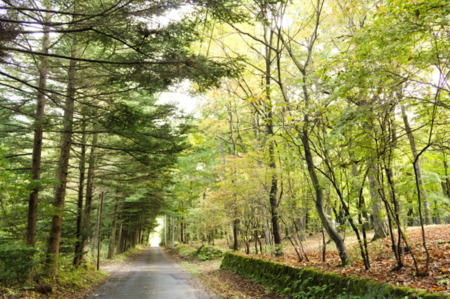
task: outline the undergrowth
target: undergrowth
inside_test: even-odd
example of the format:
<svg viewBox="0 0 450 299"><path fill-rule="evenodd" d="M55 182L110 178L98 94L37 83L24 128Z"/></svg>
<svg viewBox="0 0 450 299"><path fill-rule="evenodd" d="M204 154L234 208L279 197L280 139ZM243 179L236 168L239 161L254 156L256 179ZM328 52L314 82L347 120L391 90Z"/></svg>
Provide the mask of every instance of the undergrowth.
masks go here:
<svg viewBox="0 0 450 299"><path fill-rule="evenodd" d="M11 285L7 286L6 285L0 286L0 297L3 298L78 298L84 298L86 292L102 282L108 275L102 271L97 271L93 266L85 266L87 267L73 268L64 268L60 270L58 277L54 278L42 278L33 280L29 280L22 284Z"/></svg>

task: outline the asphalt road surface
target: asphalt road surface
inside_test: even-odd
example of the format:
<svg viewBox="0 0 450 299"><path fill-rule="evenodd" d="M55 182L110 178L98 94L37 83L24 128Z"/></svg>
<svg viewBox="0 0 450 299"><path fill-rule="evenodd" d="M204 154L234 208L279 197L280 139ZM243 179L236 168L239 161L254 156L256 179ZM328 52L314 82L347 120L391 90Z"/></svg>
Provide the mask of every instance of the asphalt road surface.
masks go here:
<svg viewBox="0 0 450 299"><path fill-rule="evenodd" d="M162 249L158 247L149 247L144 254L138 257L123 269L117 271L112 274L112 278L92 293L87 299L103 298L114 299L138 299L142 298L169 299L175 299L179 298L188 299L194 298L201 299L206 299L211 298L202 290L197 288L190 283L191 276L177 268L166 256Z"/></svg>

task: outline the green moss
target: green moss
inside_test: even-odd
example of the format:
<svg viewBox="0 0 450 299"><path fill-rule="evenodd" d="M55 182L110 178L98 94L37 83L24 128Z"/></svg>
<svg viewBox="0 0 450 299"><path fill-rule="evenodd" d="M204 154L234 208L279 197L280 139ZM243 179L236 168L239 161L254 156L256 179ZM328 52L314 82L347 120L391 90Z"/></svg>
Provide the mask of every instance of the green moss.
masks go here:
<svg viewBox="0 0 450 299"><path fill-rule="evenodd" d="M218 259L222 257L224 253L223 250L215 246L211 245L203 245L197 250L196 254L197 258L203 261L210 260Z"/></svg>
<svg viewBox="0 0 450 299"><path fill-rule="evenodd" d="M68 269L60 271L59 276L57 280L58 285L61 290L75 292L85 289L89 288L100 283L107 277L107 273L100 271L96 271L96 269L92 267L88 266L89 267L84 267Z"/></svg>
<svg viewBox="0 0 450 299"><path fill-rule="evenodd" d="M379 283L375 281L350 277L346 277L333 273L324 273L315 269L301 268L295 268L285 265L264 260L247 257L226 252L220 268L230 270L238 274L251 279L269 287L280 294L285 294L297 298L407 298L450 298L450 297L443 294L433 294L420 290L403 287L396 287L391 285Z"/></svg>
<svg viewBox="0 0 450 299"><path fill-rule="evenodd" d="M180 255L184 257L193 257L196 255L197 249L194 248L190 246L182 244L177 244L175 247L175 248L179 254Z"/></svg>

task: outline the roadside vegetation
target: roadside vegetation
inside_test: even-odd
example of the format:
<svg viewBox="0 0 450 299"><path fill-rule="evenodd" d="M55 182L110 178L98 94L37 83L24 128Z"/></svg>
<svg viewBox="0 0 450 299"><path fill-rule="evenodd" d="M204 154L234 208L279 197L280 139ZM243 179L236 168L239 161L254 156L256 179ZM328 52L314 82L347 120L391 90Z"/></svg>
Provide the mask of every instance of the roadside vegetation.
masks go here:
<svg viewBox="0 0 450 299"><path fill-rule="evenodd" d="M174 250L167 249L172 255L176 254L175 260L187 271L195 275L209 289L223 298L270 298L276 293L265 287L233 273L228 270L220 270L222 258L218 257L211 260L203 261L197 255L199 248L216 248L223 252L232 252L249 257L253 257L284 264L297 268L304 268L315 269L325 273L335 273L340 275L373 280L382 283L387 283L394 286L407 287L424 290L431 293L436 292L450 296L450 241L448 237L450 226L430 226L426 228L429 238L432 265L431 270L433 274L427 277L419 277L415 275L413 263L411 258L405 258L405 267L400 271L391 271L396 260L389 255L389 238L380 239L369 243L369 249L372 259L373 266L370 271L361 271L360 268L363 262L359 259L356 237L351 233L347 234L346 239L352 259L350 263L344 267L340 265L338 252L326 239L324 245L321 233L306 237L303 246L308 260L299 261L294 248L287 247L283 256L277 257L269 252L265 254L257 254L253 251L249 254L245 254L245 249L238 251L231 251L224 240L216 240L215 246L193 242L193 244L177 244ZM409 228L408 233L413 250L420 244L420 228ZM283 298L281 294L273 298ZM251 294L255 297L247 297Z"/></svg>

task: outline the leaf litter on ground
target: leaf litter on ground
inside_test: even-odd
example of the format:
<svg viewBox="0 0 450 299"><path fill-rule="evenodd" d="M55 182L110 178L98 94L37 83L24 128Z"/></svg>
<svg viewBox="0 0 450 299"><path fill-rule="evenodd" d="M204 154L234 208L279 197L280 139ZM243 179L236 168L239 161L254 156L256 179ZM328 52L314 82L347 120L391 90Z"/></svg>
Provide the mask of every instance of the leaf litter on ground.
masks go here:
<svg viewBox="0 0 450 299"><path fill-rule="evenodd" d="M317 269L326 272L332 272L347 276L369 279L384 283L388 283L397 286L404 286L422 289L432 292L440 292L450 295L450 225L439 225L435 226L426 226L426 233L427 246L430 254L429 275L424 277L417 276L410 253L404 253L404 266L401 270L394 271L396 263L392 250L389 237L369 243L369 248L371 268L368 270L364 270L364 265L359 255L358 246L353 246L350 250L352 260L350 264L344 267L341 266L338 254L336 250L327 250L325 263L322 260L322 253L317 246L314 248L309 247L306 251L310 262L304 260L299 262L296 254L292 247L286 247L283 256L277 258L273 255L267 254L252 255L253 257L265 259L289 265L295 267L301 267ZM420 228L409 228L406 233L407 239L413 253L414 253L419 264L419 269L423 268L425 264L425 252L422 245L422 237Z"/></svg>

